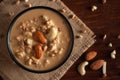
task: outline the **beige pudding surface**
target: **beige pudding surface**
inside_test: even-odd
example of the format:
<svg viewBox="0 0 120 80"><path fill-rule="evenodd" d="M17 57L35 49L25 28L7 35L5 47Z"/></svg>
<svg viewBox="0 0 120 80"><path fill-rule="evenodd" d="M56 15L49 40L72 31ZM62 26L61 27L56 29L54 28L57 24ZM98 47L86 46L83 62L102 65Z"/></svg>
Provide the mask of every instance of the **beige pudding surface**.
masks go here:
<svg viewBox="0 0 120 80"><path fill-rule="evenodd" d="M25 66L31 69L36 70L48 70L53 68L59 65L65 59L68 54L69 49L70 49L71 44L71 40L70 29L67 27L69 27L67 23L61 16L54 12L50 10L46 9L35 9L28 11L19 17L14 24L11 31L10 38L10 44L12 51L14 54L17 60ZM40 33L41 37L37 36L37 38L41 38L39 39L34 38ZM41 41L42 37L43 39L45 41ZM37 44L40 47L36 47ZM37 50L38 49L40 50Z"/></svg>

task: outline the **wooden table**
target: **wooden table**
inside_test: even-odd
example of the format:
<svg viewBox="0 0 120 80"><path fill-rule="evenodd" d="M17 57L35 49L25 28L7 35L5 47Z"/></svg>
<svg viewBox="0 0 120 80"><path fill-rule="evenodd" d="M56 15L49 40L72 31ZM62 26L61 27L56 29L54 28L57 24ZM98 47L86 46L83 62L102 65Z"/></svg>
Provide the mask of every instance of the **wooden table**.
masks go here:
<svg viewBox="0 0 120 80"><path fill-rule="evenodd" d="M97 51L98 53L97 57L93 60L89 62L89 64L94 61L98 59L103 59L107 61L107 74L108 76L104 78L100 77L102 76L102 74L101 70L95 71L90 70L89 67L90 66L86 67L87 72L85 76L80 76L77 71L77 67L83 60L84 62L84 57L86 53L83 54L77 61L69 70L64 76L61 80L120 80L120 45L120 40L117 39L118 34L120 34L120 0L107 0L107 3L103 5L104 4L101 4L100 0L63 0L63 1L78 17L91 29L95 32L96 36L96 40L97 40L95 44L85 52L93 51ZM115 49L117 52L116 59L114 60L113 61L110 57L110 52ZM90 7L93 5L95 5L99 8L95 11L93 13L90 9ZM107 35L107 39L105 40L102 39L102 37L105 33ZM108 44L111 42L113 45L113 47L108 47ZM0 80L2 80L1 78L0 76Z"/></svg>
<svg viewBox="0 0 120 80"><path fill-rule="evenodd" d="M78 17L95 33L97 37L96 38L97 41L96 42L92 47L87 50L87 52L92 51L94 50L98 52L98 54L96 58L94 60L90 61L90 63L98 59L103 59L107 61L107 75L109 75L105 78L102 78L102 72L101 70L95 71L90 70L88 66L87 68L87 72L85 76L80 76L77 71L77 67L83 60L84 62L84 56L86 53L80 57L77 61L69 70L64 76L61 80L120 80L120 41L117 37L119 33L120 35L120 0L107 0L106 4L103 5L101 2L101 0L63 0L63 1ZM117 50L116 59L114 60L111 59L110 54L112 50L113 50L115 49ZM99 8L96 11L92 12L90 8L93 5L95 5ZM102 37L105 33L107 36L106 40L103 40ZM113 47L108 47L108 44L111 42L113 45Z"/></svg>

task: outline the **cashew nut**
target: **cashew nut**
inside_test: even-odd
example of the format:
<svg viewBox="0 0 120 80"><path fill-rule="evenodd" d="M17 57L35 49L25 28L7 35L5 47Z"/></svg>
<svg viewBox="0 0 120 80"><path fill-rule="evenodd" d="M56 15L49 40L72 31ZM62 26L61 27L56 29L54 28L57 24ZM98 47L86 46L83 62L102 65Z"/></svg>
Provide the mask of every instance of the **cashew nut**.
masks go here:
<svg viewBox="0 0 120 80"><path fill-rule="evenodd" d="M118 36L118 39L120 39L120 33Z"/></svg>
<svg viewBox="0 0 120 80"><path fill-rule="evenodd" d="M83 76L87 73L86 72L85 67L89 64L88 61L85 61L81 63L78 67L78 71L82 77Z"/></svg>
<svg viewBox="0 0 120 80"><path fill-rule="evenodd" d="M114 59L116 58L115 54L116 56L116 50L113 50L111 53L111 58Z"/></svg>
<svg viewBox="0 0 120 80"><path fill-rule="evenodd" d="M104 61L103 68L102 69L103 77L106 77L107 76L106 69L107 63L108 62Z"/></svg>
<svg viewBox="0 0 120 80"><path fill-rule="evenodd" d="M103 37L103 39L104 41L107 37L106 33Z"/></svg>
<svg viewBox="0 0 120 80"><path fill-rule="evenodd" d="M97 6L93 5L91 9L91 11L96 11L97 10Z"/></svg>
<svg viewBox="0 0 120 80"><path fill-rule="evenodd" d="M49 32L46 36L49 41L50 41L54 40L57 36L58 32L58 29L55 27L51 27Z"/></svg>
<svg viewBox="0 0 120 80"><path fill-rule="evenodd" d="M111 47L113 46L112 43L109 43L108 46Z"/></svg>

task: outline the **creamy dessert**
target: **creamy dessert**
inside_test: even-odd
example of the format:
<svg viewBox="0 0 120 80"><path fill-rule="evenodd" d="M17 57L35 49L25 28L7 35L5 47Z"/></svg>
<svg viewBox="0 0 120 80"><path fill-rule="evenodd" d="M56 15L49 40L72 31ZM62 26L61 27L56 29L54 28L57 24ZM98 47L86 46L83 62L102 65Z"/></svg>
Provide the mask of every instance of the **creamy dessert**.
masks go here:
<svg viewBox="0 0 120 80"><path fill-rule="evenodd" d="M72 43L71 31L68 24L65 19L55 12L51 10L47 9L42 9L33 9L28 11L23 14L15 21L11 30L10 37L10 46L15 57L20 63L30 69L35 70L40 70L42 71L51 69L57 66L63 62L66 58L68 55L71 48Z"/></svg>

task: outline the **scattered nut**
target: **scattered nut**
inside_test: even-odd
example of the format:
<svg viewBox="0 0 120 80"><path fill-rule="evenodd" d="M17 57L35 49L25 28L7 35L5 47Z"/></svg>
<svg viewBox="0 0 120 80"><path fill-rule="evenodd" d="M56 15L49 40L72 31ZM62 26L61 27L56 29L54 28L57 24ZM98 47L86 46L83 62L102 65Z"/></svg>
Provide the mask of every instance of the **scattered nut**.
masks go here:
<svg viewBox="0 0 120 80"><path fill-rule="evenodd" d="M92 51L88 53L87 53L85 57L85 59L89 61L90 60L91 60L96 57L97 53L96 51Z"/></svg>
<svg viewBox="0 0 120 80"><path fill-rule="evenodd" d="M120 35L118 35L118 39L120 39Z"/></svg>
<svg viewBox="0 0 120 80"><path fill-rule="evenodd" d="M111 42L107 45L110 47L112 47L113 46Z"/></svg>
<svg viewBox="0 0 120 80"><path fill-rule="evenodd" d="M114 59L116 58L116 50L113 50L111 53L111 58Z"/></svg>
<svg viewBox="0 0 120 80"><path fill-rule="evenodd" d="M107 62L105 61L104 61L102 70L103 76L104 77L108 76L107 75L106 70L107 66Z"/></svg>
<svg viewBox="0 0 120 80"><path fill-rule="evenodd" d="M102 4L105 4L107 0L102 0Z"/></svg>
<svg viewBox="0 0 120 80"><path fill-rule="evenodd" d="M78 67L78 71L81 76L84 76L86 73L85 67L89 64L87 61L83 61L85 62L80 63Z"/></svg>
<svg viewBox="0 0 120 80"><path fill-rule="evenodd" d="M106 33L103 37L103 39L104 41L107 37Z"/></svg>
<svg viewBox="0 0 120 80"><path fill-rule="evenodd" d="M92 70L97 70L101 68L103 66L104 60L97 60L91 64L90 67Z"/></svg>
<svg viewBox="0 0 120 80"><path fill-rule="evenodd" d="M97 6L93 5L91 8L91 12L92 10L93 12L97 10Z"/></svg>

